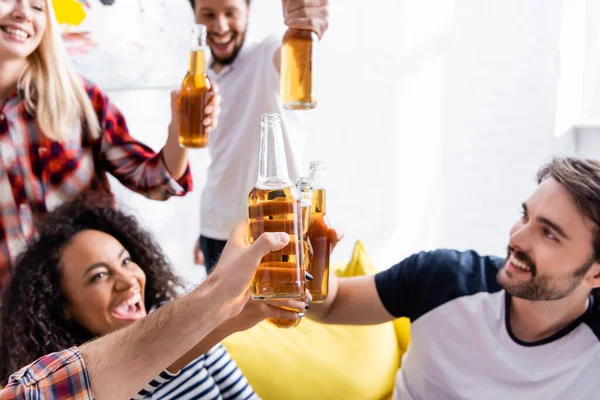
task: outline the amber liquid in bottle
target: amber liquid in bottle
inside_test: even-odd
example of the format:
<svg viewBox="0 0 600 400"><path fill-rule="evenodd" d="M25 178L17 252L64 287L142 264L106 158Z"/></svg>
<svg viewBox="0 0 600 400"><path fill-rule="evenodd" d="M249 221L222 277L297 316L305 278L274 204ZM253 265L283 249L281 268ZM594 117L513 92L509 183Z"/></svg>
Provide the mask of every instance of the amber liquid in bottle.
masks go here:
<svg viewBox="0 0 600 400"><path fill-rule="evenodd" d="M318 37L316 33L306 30L288 29L284 36L281 51L281 65L280 86L281 100L284 108L298 110L305 110L315 108L317 103L317 97L316 92L317 86L316 77Z"/></svg>
<svg viewBox="0 0 600 400"><path fill-rule="evenodd" d="M326 214L326 191L324 185L324 177L325 165L320 162L312 162L310 167L311 171L311 178L314 182L315 188L312 198L312 209L309 228L307 234L312 247L313 254L311 263L308 272L315 278L311 281L307 282L307 288L311 294L314 302L322 302L327 297L329 284L329 272L330 256L332 248L330 224Z"/></svg>
<svg viewBox="0 0 600 400"><path fill-rule="evenodd" d="M300 220L301 224L300 229L303 234L302 245L303 243L303 249L301 261L304 268L306 270L310 264L312 257L312 249L309 241L306 235L310 221L312 193L313 189L312 182L309 178L302 177L297 180L296 186L299 194L300 200L297 204L301 218ZM300 319L267 318L267 321L278 327L287 328L295 327L300 323ZM300 312L302 310L296 310L285 307L281 307L281 308L296 312Z"/></svg>
<svg viewBox="0 0 600 400"><path fill-rule="evenodd" d="M251 243L255 240L264 232L287 232L290 237L290 242L283 249L269 253L263 257L251 285L251 291L253 299L262 300L266 299L299 298L303 296L305 288L304 270L301 264L301 236L299 232L297 201L294 197L291 187L270 190L261 188L253 188L248 197L249 223L249 235Z"/></svg>
<svg viewBox="0 0 600 400"><path fill-rule="evenodd" d="M180 146L190 148L202 148L208 145L208 138L203 121L205 117L205 108L212 95L211 88L211 84L206 74L205 47L206 31L202 24L194 26L194 42L190 51L188 71L182 82L180 98L179 99L179 115L180 125L179 142Z"/></svg>

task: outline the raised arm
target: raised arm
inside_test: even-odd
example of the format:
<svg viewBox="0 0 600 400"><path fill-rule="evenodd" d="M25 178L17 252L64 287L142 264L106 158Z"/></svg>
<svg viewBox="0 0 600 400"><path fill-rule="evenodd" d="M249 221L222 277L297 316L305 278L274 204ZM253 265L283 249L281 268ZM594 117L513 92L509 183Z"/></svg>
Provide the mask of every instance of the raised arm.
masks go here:
<svg viewBox="0 0 600 400"><path fill-rule="evenodd" d="M135 139L130 135L125 118L104 93L96 86L92 85L88 90L91 99L99 119L102 132L99 148L100 159L97 168L103 169L114 176L126 187L149 198L157 200L165 200L174 195L180 196L185 194L192 189L192 177L189 168L186 149L179 147L178 139L179 129L178 106L177 102L178 92L171 92L171 111L172 117L165 146L157 153L143 143ZM218 115L220 111L220 96L216 93L211 99L206 109L207 113L204 123L209 131L216 127Z"/></svg>
<svg viewBox="0 0 600 400"><path fill-rule="evenodd" d="M67 397L89 398L90 386L95 399L131 398L160 372L175 361L222 323L238 315L249 298L248 289L261 258L269 252L281 249L289 242L289 235L282 233L264 233L251 247L247 244L245 223L239 225L233 232L214 272L193 292L164 306L148 316L120 330L107 335L73 350L57 362L47 357L41 367L51 364L49 368L40 368L39 360L13 376L4 391L0 392L0 399L27 398L38 398L57 393ZM59 392L53 390L60 387Z"/></svg>
<svg viewBox="0 0 600 400"><path fill-rule="evenodd" d="M282 0L282 6L285 25L291 28L314 31L321 38L328 27L329 21L329 0ZM281 65L281 49L279 48L274 52L273 61L277 71L280 71Z"/></svg>

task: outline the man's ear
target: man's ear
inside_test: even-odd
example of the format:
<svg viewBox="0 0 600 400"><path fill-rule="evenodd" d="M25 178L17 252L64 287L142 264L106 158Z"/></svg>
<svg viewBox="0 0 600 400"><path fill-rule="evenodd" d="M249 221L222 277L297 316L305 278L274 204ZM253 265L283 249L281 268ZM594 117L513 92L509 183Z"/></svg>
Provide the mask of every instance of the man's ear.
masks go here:
<svg viewBox="0 0 600 400"><path fill-rule="evenodd" d="M600 263L596 260L591 266L585 278L589 285L592 289L593 291L598 290L600 290Z"/></svg>

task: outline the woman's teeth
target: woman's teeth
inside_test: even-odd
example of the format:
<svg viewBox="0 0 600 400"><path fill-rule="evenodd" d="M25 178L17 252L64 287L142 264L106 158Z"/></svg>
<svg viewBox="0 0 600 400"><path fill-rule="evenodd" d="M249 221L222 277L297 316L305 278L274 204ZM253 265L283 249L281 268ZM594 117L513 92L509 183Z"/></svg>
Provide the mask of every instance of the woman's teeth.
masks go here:
<svg viewBox="0 0 600 400"><path fill-rule="evenodd" d="M22 39L27 39L29 36L29 34L22 30L9 27L1 27L2 30L7 33Z"/></svg>

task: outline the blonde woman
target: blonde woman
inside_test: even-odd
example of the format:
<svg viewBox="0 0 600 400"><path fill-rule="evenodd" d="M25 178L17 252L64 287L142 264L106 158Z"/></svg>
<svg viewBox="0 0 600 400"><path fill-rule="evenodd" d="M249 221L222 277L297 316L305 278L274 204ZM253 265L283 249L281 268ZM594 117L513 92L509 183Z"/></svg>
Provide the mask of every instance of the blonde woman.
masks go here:
<svg viewBox="0 0 600 400"><path fill-rule="evenodd" d="M106 174L110 173L127 187L152 199L165 200L173 195L181 196L191 190L192 182L185 149L179 147L177 137L179 125L175 109L178 92L171 92L171 120L165 145L158 154L130 136L124 117L99 88L76 74L69 60L60 36L51 0L0 0L0 134L0 291L10 276L11 265L14 258L35 235L35 224L47 212L86 190L110 190ZM204 122L211 130L215 128L220 99L215 95L207 108L208 115Z"/></svg>

